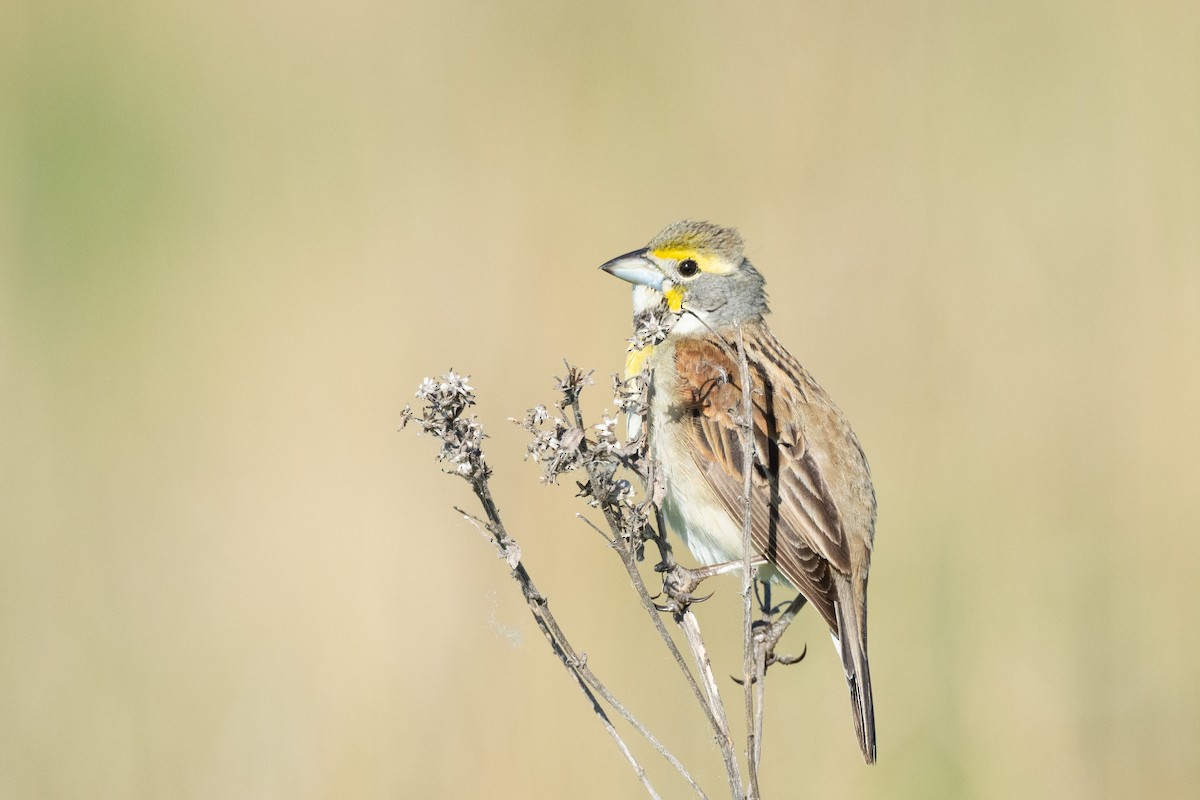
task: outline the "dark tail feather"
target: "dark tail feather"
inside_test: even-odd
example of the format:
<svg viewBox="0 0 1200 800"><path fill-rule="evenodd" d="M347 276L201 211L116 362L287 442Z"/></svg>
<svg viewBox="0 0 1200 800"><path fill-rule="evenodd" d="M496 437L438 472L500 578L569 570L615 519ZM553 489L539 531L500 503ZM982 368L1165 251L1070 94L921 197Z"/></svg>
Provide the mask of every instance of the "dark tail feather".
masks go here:
<svg viewBox="0 0 1200 800"><path fill-rule="evenodd" d="M874 764L876 755L876 741L871 682L867 654L866 603L854 597L855 593L850 585L844 584L839 587L836 609L841 657L851 697L856 732L866 764Z"/></svg>

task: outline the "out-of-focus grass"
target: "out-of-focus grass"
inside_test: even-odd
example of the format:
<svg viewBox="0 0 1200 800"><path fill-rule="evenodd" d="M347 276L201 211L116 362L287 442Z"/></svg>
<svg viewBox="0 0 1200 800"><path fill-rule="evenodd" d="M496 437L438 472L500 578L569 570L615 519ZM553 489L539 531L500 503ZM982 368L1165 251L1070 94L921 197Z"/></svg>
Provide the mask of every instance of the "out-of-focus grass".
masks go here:
<svg viewBox="0 0 1200 800"><path fill-rule="evenodd" d="M718 788L714 751L614 566L573 515L571 491L540 488L506 417L547 398L562 356L605 373L619 369L628 322L627 291L593 269L683 215L740 225L769 284L776 330L850 413L873 461L881 508L870 601L881 764L859 766L842 680L819 624L806 619L792 643L811 657L771 683L764 782L768 795L891 797L1182 796L1197 792L1200 731L1196 455L1200 442L1200 13L1188 4L1027 3L923 8L808 4L414 5L354 2L300 8L239 3L19 4L0 11L0 489L0 795L16 797L601 797L635 795L637 786L530 625L501 564L448 507L467 500L465 486L435 471L431 443L392 433L419 378L452 366L475 376L502 505L536 576L592 662ZM705 611L721 670L737 671L737 611L732 582ZM654 764L670 795L683 792Z"/></svg>

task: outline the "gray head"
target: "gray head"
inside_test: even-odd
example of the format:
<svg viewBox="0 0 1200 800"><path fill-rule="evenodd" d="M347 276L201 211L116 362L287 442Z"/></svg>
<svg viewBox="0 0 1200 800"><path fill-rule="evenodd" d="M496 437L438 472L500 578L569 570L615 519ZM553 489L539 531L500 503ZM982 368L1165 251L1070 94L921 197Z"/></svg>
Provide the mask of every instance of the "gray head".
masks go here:
<svg viewBox="0 0 1200 800"><path fill-rule="evenodd" d="M757 320L768 311L762 276L743 254L743 241L735 228L725 228L708 222L680 221L670 225L652 239L646 247L607 262L602 269L634 284L635 313L656 305L665 297L671 307L684 313L674 332L685 335L704 332L708 328L719 330L737 323Z"/></svg>

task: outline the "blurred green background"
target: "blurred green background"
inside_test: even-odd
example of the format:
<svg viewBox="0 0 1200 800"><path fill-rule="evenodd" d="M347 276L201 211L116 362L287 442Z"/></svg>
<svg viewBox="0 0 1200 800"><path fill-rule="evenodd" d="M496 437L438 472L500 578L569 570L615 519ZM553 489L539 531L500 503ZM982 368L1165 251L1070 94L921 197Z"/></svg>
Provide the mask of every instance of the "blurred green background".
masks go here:
<svg viewBox="0 0 1200 800"><path fill-rule="evenodd" d="M852 418L873 465L880 505L870 616L881 763L861 766L840 668L812 613L784 641L809 659L771 679L763 783L767 797L1180 797L1200 794L1200 536L1200 421L1200 12L1195 3L471 3L19 2L0 10L0 795L15 798L638 797L642 791L531 624L504 565L450 505L472 503L467 486L434 466L435 442L394 431L419 379L452 367L473 375L502 509L535 578L589 662L721 797L717 752L613 559L577 519L570 487L543 488L508 417L549 399L564 356L599 373L588 413L611 407L606 376L622 367L629 289L594 269L682 216L738 225L769 284L776 331ZM740 669L737 582L730 578L702 611L720 676ZM678 780L645 755L665 797L688 796Z"/></svg>

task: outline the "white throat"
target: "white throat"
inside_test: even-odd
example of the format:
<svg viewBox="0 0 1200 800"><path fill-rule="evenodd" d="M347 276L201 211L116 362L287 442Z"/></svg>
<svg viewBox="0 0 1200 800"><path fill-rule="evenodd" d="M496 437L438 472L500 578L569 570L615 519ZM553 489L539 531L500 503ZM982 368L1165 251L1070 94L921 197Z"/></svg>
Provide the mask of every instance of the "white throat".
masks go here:
<svg viewBox="0 0 1200 800"><path fill-rule="evenodd" d="M633 312L635 316L651 309L655 308L662 302L663 296L661 292L650 287L641 285L634 285L632 288Z"/></svg>

